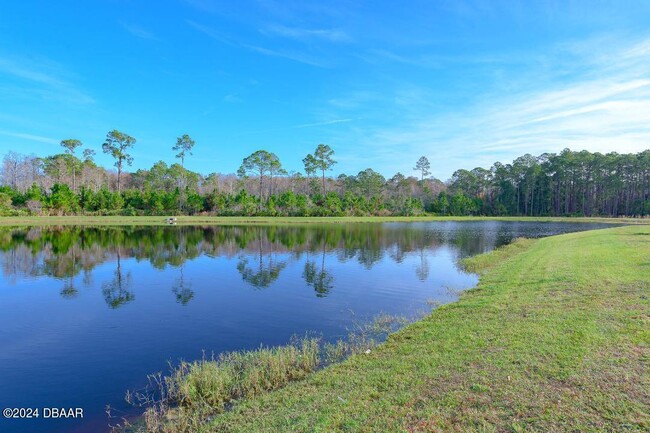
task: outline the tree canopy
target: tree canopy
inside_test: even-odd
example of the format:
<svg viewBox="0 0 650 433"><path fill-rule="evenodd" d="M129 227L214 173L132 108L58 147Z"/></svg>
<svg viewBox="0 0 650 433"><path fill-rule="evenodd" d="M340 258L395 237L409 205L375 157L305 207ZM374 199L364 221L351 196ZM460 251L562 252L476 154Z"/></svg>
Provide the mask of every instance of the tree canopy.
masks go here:
<svg viewBox="0 0 650 433"><path fill-rule="evenodd" d="M195 142L189 135L185 134L182 136L177 138L177 143L171 148L179 153L175 155L177 159L178 157L181 161L181 166L184 167L184 160L187 155L192 155L192 150L195 144Z"/></svg>
<svg viewBox="0 0 650 433"><path fill-rule="evenodd" d="M107 133L106 139L102 146L103 152L112 156L115 160L115 166L117 169L117 190L120 191L121 174L123 169L123 164L125 163L130 167L134 159L127 151L135 144L136 139L128 135L117 130L113 130Z"/></svg>
<svg viewBox="0 0 650 433"><path fill-rule="evenodd" d="M634 154L577 152L566 149L557 154L523 155L510 162L496 162L490 167L463 168L456 170L446 183L429 176L431 165L425 156L416 162L417 177L397 173L388 178L370 167L353 175L326 176L336 163L333 151L328 145L320 144L302 160L306 176L296 172L287 173L276 154L261 148L243 159L237 174L220 173L200 174L184 167L185 157L192 153L194 142L188 135L180 136L173 148L181 163L156 162L149 168L128 172L123 169L134 161L130 154L135 138L113 129L107 135L101 150L114 158L116 171L94 164L95 149L85 148L80 159L75 153L83 144L74 139L62 140L63 153L41 156L6 153L0 169L0 215L67 214L152 215L173 214L325 216L360 215L417 215L427 213L441 215L550 216L646 216L650 214L650 150Z"/></svg>
<svg viewBox="0 0 650 433"><path fill-rule="evenodd" d="M422 172L421 173L421 180L425 180L423 179L430 174L430 167L431 167L430 163L426 157L427 156L421 156L416 163L414 170Z"/></svg>

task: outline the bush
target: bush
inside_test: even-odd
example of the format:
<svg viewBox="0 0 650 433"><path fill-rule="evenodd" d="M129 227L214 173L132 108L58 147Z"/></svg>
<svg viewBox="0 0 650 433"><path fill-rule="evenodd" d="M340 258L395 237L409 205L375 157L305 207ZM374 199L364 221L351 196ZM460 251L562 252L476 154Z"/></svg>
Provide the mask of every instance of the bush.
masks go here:
<svg viewBox="0 0 650 433"><path fill-rule="evenodd" d="M40 200L33 200L29 200L26 202L26 206L28 210L31 214L40 214L42 210L43 206Z"/></svg>

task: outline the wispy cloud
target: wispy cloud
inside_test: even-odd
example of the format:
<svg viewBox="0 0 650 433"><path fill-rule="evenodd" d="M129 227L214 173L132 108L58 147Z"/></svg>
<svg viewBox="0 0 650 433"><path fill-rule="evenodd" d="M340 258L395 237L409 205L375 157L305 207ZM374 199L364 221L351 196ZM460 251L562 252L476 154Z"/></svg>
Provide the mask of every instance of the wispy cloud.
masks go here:
<svg viewBox="0 0 650 433"><path fill-rule="evenodd" d="M576 72L568 79L548 81L539 77L544 86L537 85L534 80L514 94L495 94L471 106L450 112L431 112L423 109L424 114L397 127L379 128L362 132L355 137L361 148L372 149L370 164L408 171L412 161L405 161L405 155L414 161L421 155L427 155L433 163L434 174L443 178L450 176L454 169L490 165L497 160L506 162L525 153L537 155L546 152L557 152L565 148L603 152L637 152L650 148L650 52L650 38L610 51L587 45L582 47L583 62L575 65ZM395 161L402 161L402 167L396 166Z"/></svg>
<svg viewBox="0 0 650 433"><path fill-rule="evenodd" d="M196 30L220 42L230 46L241 48L267 56L283 58L293 61L317 67L329 67L323 60L312 56L306 55L298 51L282 49L271 49L253 44L240 42L232 39L211 27L201 24L191 20L187 20L186 23Z"/></svg>
<svg viewBox="0 0 650 433"><path fill-rule="evenodd" d="M309 29L283 26L285 25L271 25L260 30L264 35L275 35L298 40L311 40L316 39L339 43L342 42L350 42L352 39L347 33L339 29Z"/></svg>
<svg viewBox="0 0 650 433"><path fill-rule="evenodd" d="M377 102L383 97L379 91L371 90L356 90L344 96L332 98L326 101L328 104L337 109L346 110L354 110L360 108L365 104Z"/></svg>
<svg viewBox="0 0 650 433"><path fill-rule="evenodd" d="M0 75L4 74L19 80L23 82L19 85L25 97L31 94L37 94L46 99L53 99L76 104L89 104L94 103L93 98L77 88L74 84L60 77L61 73L52 72L61 70L60 66L48 61L37 62L32 60L19 59L4 57L0 57Z"/></svg>
<svg viewBox="0 0 650 433"><path fill-rule="evenodd" d="M238 103L243 102L243 98L242 98L238 95L234 93L229 93L231 94L227 94L223 97L223 101L229 103Z"/></svg>
<svg viewBox="0 0 650 433"><path fill-rule="evenodd" d="M383 48L379 49L375 48L371 48L354 55L366 63L373 64L378 64L393 63L417 67L425 69L434 69L438 70L463 65L470 67L484 66L489 67L512 65L524 65L533 63L544 60L534 53L522 52L486 53L479 54L475 52L471 54L441 54L432 52L430 47L427 46L423 52L413 51L406 54L394 52Z"/></svg>
<svg viewBox="0 0 650 433"><path fill-rule="evenodd" d="M210 37L211 38L228 45L235 46L240 45L233 41L224 35L213 28L196 22L192 20L186 20L187 24L196 30Z"/></svg>
<svg viewBox="0 0 650 433"><path fill-rule="evenodd" d="M60 141L53 138L46 137L27 133L15 132L0 130L0 135L32 141L37 142L48 144L58 144Z"/></svg>
<svg viewBox="0 0 650 433"><path fill-rule="evenodd" d="M328 65L320 59L309 56L296 51L282 50L275 50L253 45L243 44L241 46L248 49L267 56L284 58L290 60L312 66L323 68L328 67Z"/></svg>
<svg viewBox="0 0 650 433"><path fill-rule="evenodd" d="M345 123L354 121L354 119L350 118L346 118L342 119L337 119L326 121L311 123L296 125L291 128L298 129L314 127L323 126L341 123Z"/></svg>
<svg viewBox="0 0 650 433"><path fill-rule="evenodd" d="M160 39L155 35L149 31L137 25L130 23L120 22L121 26L129 33L138 38L143 39L156 41Z"/></svg>
<svg viewBox="0 0 650 433"><path fill-rule="evenodd" d="M349 118L342 118L340 119L335 119L317 122L300 124L285 126L274 128L263 129L257 130L251 130L234 135L237 136L242 136L260 134L265 134L273 132L277 132L286 131L294 129L316 128L351 122L355 121L357 119Z"/></svg>
<svg viewBox="0 0 650 433"><path fill-rule="evenodd" d="M54 86L62 86L66 84L62 81L47 73L40 71L34 70L14 60L4 58L0 58L0 71L20 78L39 83Z"/></svg>

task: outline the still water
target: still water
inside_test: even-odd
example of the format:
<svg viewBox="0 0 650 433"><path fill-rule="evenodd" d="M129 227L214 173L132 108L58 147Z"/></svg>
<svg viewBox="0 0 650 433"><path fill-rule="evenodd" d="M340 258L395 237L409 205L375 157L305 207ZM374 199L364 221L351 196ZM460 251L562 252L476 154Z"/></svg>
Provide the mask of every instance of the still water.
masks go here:
<svg viewBox="0 0 650 433"><path fill-rule="evenodd" d="M39 419L17 420L0 419L0 431L10 433L62 432L99 433L109 431L105 405L111 405L114 415L135 413L124 401L124 391L143 387L149 373L168 370L168 362L201 358L203 354L287 343L292 335L315 331L329 341L341 337L355 324L381 313L410 315L427 308L427 302L447 303L456 300L459 292L477 284L477 277L458 269L459 258L488 251L519 237L537 237L604 227L599 224L499 222L429 222L308 226L154 227L37 227L0 230L0 408L40 408ZM43 419L43 408L83 408L83 419Z"/></svg>

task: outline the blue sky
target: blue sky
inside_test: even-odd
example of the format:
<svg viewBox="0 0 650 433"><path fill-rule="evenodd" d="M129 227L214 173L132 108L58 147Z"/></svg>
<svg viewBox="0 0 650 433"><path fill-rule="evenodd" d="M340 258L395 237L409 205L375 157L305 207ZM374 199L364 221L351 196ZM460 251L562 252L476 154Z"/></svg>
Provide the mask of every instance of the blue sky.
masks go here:
<svg viewBox="0 0 650 433"><path fill-rule="evenodd" d="M650 2L645 0L501 1L284 1L136 0L54 1L5 1L0 4L0 154L11 150L46 155L60 152L60 140L76 137L98 152L98 162L108 166L113 162L100 151L107 131L115 128L136 137L133 169L149 167L159 159L173 163L175 138L187 132L197 141L194 155L186 160L186 167L199 172L234 172L248 154L260 148L275 152L288 170L302 171L301 159L319 143L330 144L339 162L333 173L355 173L370 166L388 177L398 171L409 175L421 154L430 158L433 175L446 180L457 168L489 167L495 160L508 161L525 153L557 152L566 147L576 150L634 152L650 148Z"/></svg>

